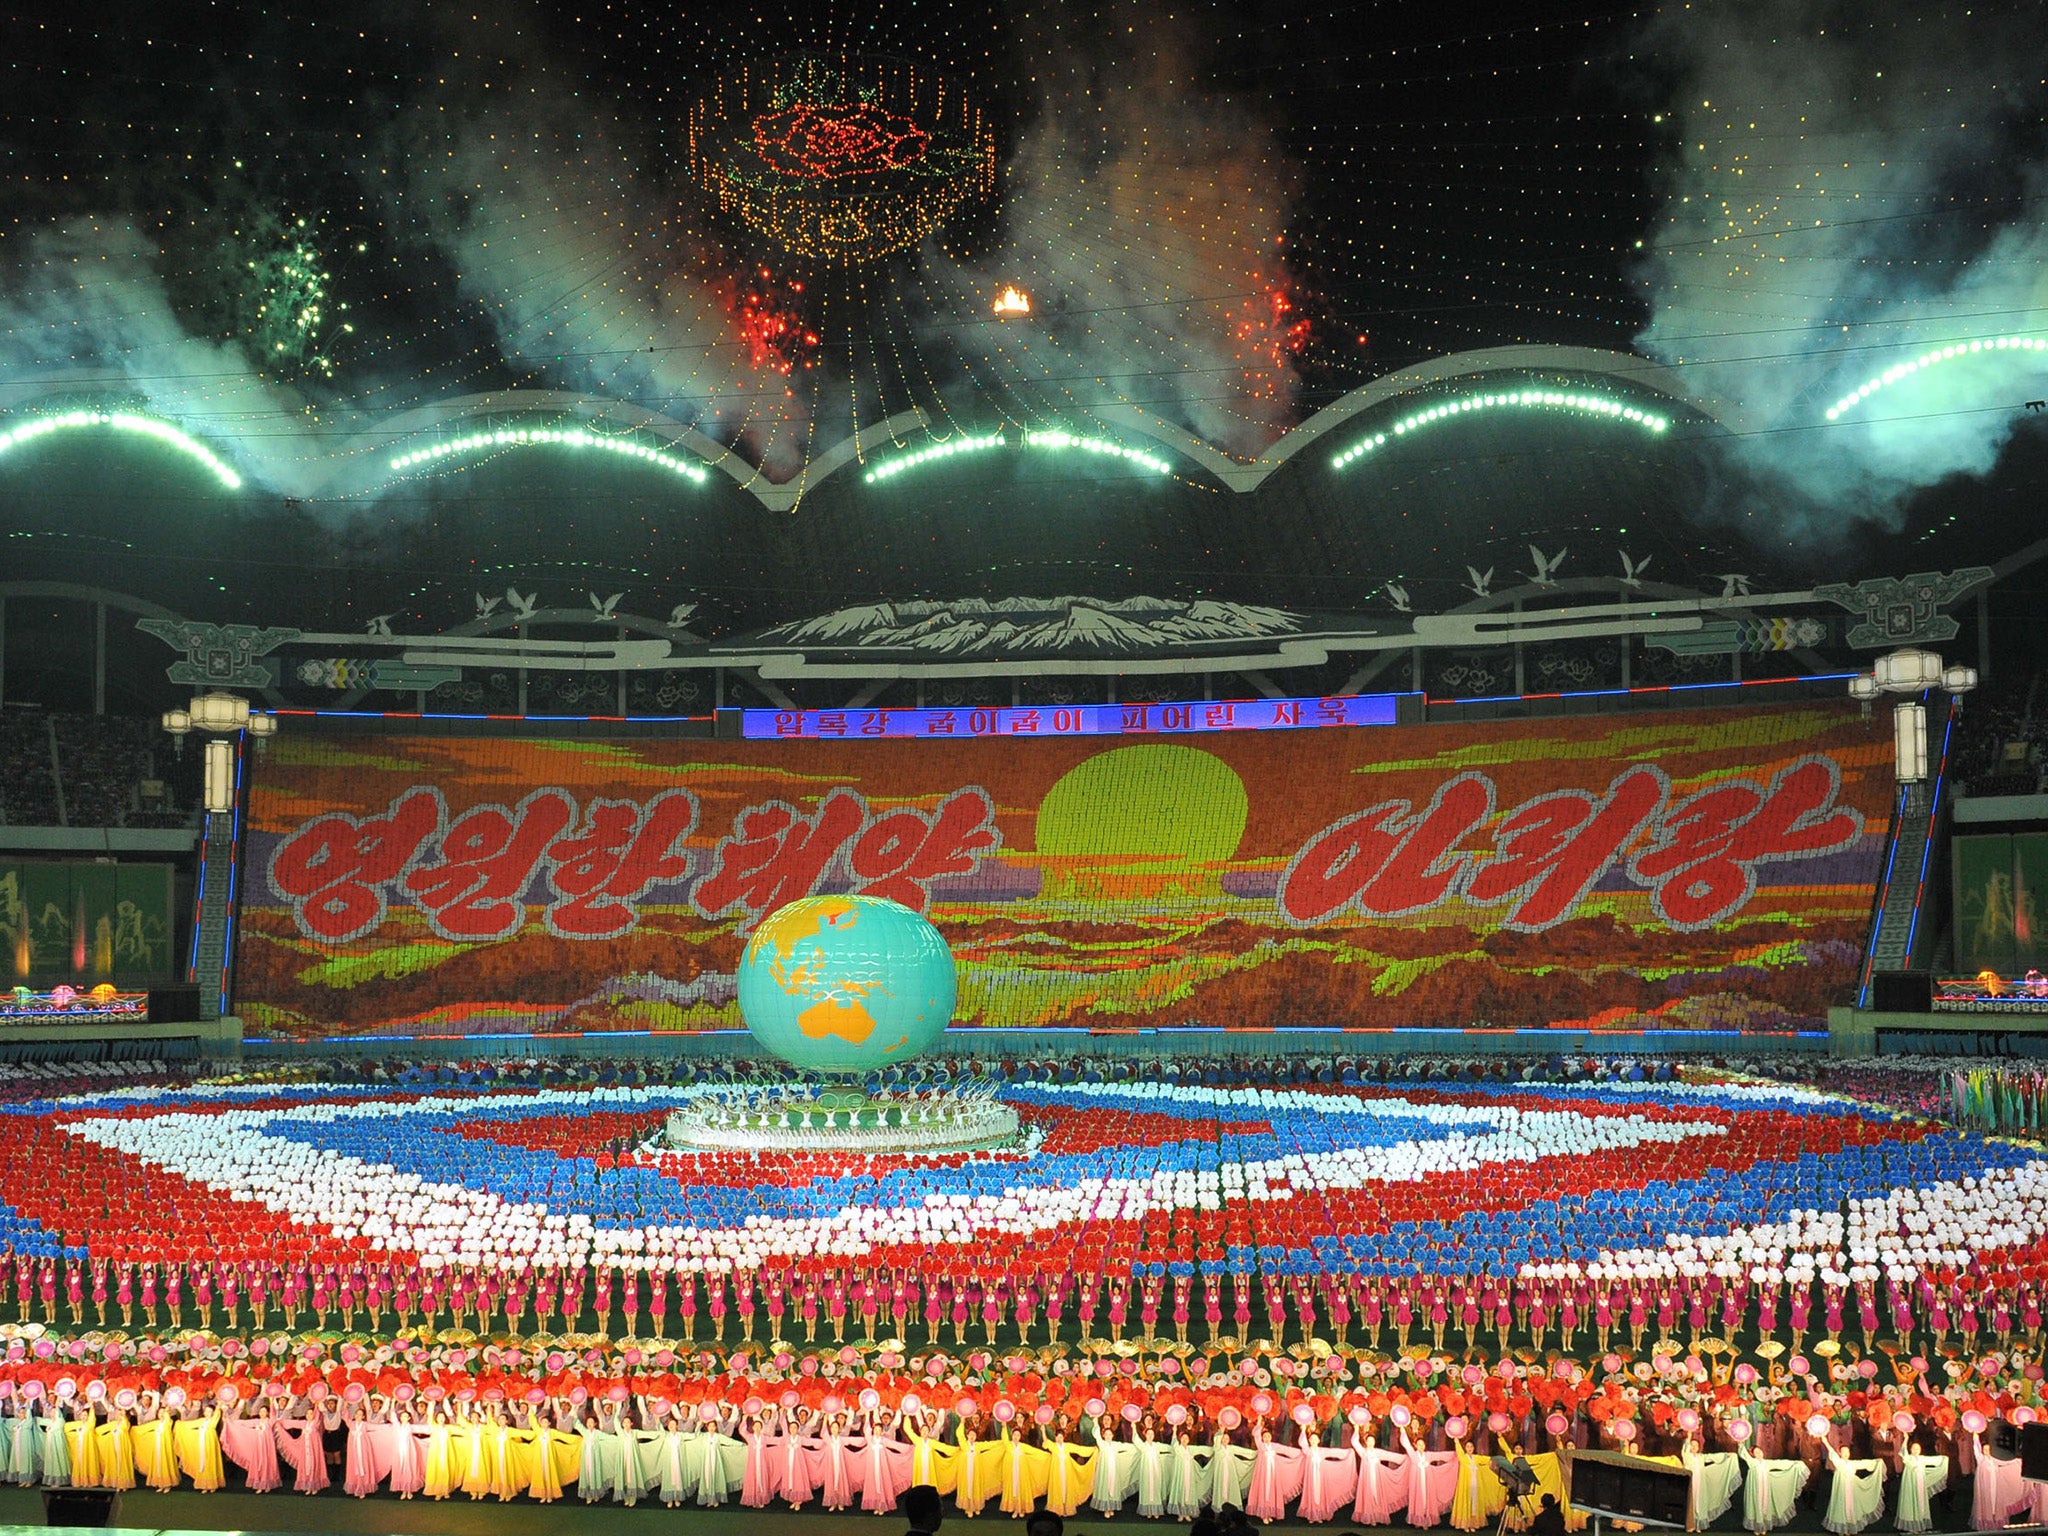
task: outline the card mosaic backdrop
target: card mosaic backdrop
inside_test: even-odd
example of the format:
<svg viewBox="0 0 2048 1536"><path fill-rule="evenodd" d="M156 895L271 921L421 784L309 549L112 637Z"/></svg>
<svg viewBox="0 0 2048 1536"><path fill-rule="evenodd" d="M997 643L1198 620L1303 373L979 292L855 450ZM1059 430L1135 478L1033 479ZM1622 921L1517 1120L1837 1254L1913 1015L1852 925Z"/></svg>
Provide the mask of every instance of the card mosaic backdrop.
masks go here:
<svg viewBox="0 0 2048 1536"><path fill-rule="evenodd" d="M950 941L961 971L959 1022L989 1025L1705 1028L1755 1031L1815 1027L1854 985L1893 795L1889 722L1843 705L1129 741L587 741L326 733L303 724L267 746L253 781L237 1004L254 1032L302 1036L699 1028L736 1025L733 974L746 933L769 909L815 890L886 895L926 912Z"/></svg>

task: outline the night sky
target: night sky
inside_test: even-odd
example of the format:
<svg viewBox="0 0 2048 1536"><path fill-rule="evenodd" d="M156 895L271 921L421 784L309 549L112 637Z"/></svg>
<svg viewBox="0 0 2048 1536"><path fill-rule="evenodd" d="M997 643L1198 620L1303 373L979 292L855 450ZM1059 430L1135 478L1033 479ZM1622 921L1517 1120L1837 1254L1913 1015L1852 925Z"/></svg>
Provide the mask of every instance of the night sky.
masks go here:
<svg viewBox="0 0 2048 1536"><path fill-rule="evenodd" d="M1534 342L1634 352L1668 366L1695 458L1665 569L1742 544L1799 567L1954 565L2034 538L2042 431L2025 402L2048 392L2048 355L2008 344L2048 335L2042 211L2048 23L2039 5L1706 4L1648 9L1417 6L840 4L715 8L622 4L112 4L0 17L7 216L0 228L0 405L12 419L60 404L124 405L179 424L292 509L350 508L356 558L449 487L356 478L422 410L486 391L561 390L599 430L660 419L699 429L772 484L808 487L811 459L858 432L864 450L1010 425L1042 431L1137 416L1243 460L1327 403L1377 376L1451 353ZM810 56L897 136L931 127L928 159L875 187L897 250L821 261L775 233L809 221L822 242L846 181L799 175L777 226L758 207L716 206L703 167L746 152L748 121L727 117L693 147L692 108ZM1481 535L1512 549L1572 530L1498 508L1477 525L1386 556L1385 529L1354 530L1383 568L1337 565L1349 589L1444 564L1450 585ZM972 190L926 227L909 194L931 195L950 152L939 101L976 114L993 145L993 194ZM1189 589L1204 557L1166 533L1119 557L1129 585L1148 561ZM1464 473L1499 444L1471 429L1433 439L1437 467ZM1959 345L1964 355L1856 396L1905 360ZM1031 316L997 320L990 302L1010 282L1030 294ZM890 551L877 591L916 568L916 551ZM913 111L868 89L885 75L917 92ZM924 433L880 425L911 406L926 412Z"/></svg>

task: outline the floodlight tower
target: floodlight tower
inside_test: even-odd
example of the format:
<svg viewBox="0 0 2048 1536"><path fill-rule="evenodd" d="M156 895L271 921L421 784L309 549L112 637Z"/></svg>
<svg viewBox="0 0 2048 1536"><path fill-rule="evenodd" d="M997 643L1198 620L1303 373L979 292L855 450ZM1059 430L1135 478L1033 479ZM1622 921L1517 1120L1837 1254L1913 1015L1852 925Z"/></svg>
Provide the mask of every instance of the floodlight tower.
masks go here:
<svg viewBox="0 0 2048 1536"><path fill-rule="evenodd" d="M225 813L234 809L234 747L226 738L244 731L259 738L275 734L277 717L252 711L247 699L218 691L194 697L187 708L168 711L160 718L164 729L178 739L196 730L207 734L203 764L203 809L209 813Z"/></svg>
<svg viewBox="0 0 2048 1536"><path fill-rule="evenodd" d="M1894 704L1895 766L1897 780L1904 785L1926 780L1929 766L1926 707L1916 696L1938 688L1955 697L1977 687L1977 669L1961 665L1945 666L1939 654L1907 647L1878 658L1870 672L1850 679L1849 694L1867 705L1881 693L1905 696Z"/></svg>

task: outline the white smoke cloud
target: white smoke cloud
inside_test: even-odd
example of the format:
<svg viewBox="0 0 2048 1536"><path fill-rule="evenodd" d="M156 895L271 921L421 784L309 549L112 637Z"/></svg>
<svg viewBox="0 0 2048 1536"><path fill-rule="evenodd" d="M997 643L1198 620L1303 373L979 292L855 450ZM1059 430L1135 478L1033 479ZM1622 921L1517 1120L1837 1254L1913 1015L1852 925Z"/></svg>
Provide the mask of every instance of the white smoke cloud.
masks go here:
<svg viewBox="0 0 2048 1536"><path fill-rule="evenodd" d="M1149 6L1121 6L1105 35L1128 41L1128 57L1058 38L1038 109L1002 177L1003 240L995 253L965 264L928 250L925 265L954 323L972 316L978 323L960 339L963 353L985 339L997 381L1020 386L1044 408L1130 404L1230 450L1254 454L1293 422L1295 377L1270 296L1286 286L1281 239L1297 174L1266 122L1242 105L1199 90L1193 48L1180 29ZM1031 294L1032 320L1000 327L986 316L997 289L1014 282Z"/></svg>
<svg viewBox="0 0 2048 1536"><path fill-rule="evenodd" d="M11 405L32 407L41 399L102 406L139 399L149 413L168 419L221 453L246 477L286 496L309 496L326 474L320 443L308 426L305 400L260 376L239 346L194 335L176 314L157 266L157 252L135 229L119 219L83 217L28 233L21 257L0 279L0 391Z"/></svg>
<svg viewBox="0 0 2048 1536"><path fill-rule="evenodd" d="M1866 381L1932 347L2048 328L2048 226L2039 210L2048 182L2026 136L2039 113L2048 13L2038 6L1963 12L1766 0L1708 0L1669 11L1653 26L1651 45L1680 66L1673 116L1681 143L1638 273L1653 307L1638 347L1675 368L1693 396L1734 430L1733 455L1778 501L1786 537L1824 534L1859 516L1891 520L1910 493L1949 476L1988 471L2020 420L2023 398L2040 395L2048 360L2042 353L1976 353L1905 379L1828 422L1827 409Z"/></svg>
<svg viewBox="0 0 2048 1536"><path fill-rule="evenodd" d="M677 227L675 199L635 168L635 158L590 111L535 86L516 111L427 113L441 128L411 156L402 210L418 216L454 267L463 295L481 305L506 355L528 365L554 386L630 401L726 439L743 438L774 479L795 471L807 433L802 407L778 372L753 366L729 305L730 289L694 239Z"/></svg>

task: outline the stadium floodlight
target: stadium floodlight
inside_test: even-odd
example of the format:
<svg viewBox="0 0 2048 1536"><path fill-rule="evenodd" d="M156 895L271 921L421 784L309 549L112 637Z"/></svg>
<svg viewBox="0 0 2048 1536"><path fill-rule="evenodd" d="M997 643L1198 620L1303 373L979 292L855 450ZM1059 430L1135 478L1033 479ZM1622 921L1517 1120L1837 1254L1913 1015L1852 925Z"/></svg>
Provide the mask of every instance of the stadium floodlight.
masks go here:
<svg viewBox="0 0 2048 1536"><path fill-rule="evenodd" d="M1850 679L1849 695L1867 705L1882 693L1911 696L1939 689L1956 696L1973 689L1978 683L1977 669L1963 665L1945 666L1940 655L1909 646L1876 659L1870 672ZM1918 698L1904 697L1893 706L1896 780L1906 784L1925 781L1929 774L1926 707Z"/></svg>
<svg viewBox="0 0 2048 1536"><path fill-rule="evenodd" d="M1926 707L1916 701L1899 703L1894 706L1893 717L1895 736L1895 770L1899 783L1923 782L1928 777L1928 748Z"/></svg>
<svg viewBox="0 0 2048 1536"><path fill-rule="evenodd" d="M1907 647L1877 659L1873 666L1872 677L1879 688L1889 692L1916 693L1942 684L1943 665L1940 657L1932 653Z"/></svg>
<svg viewBox="0 0 2048 1536"><path fill-rule="evenodd" d="M162 728L179 740L196 730L208 735L203 754L202 806L209 813L228 813L235 808L234 747L225 737L245 731L253 737L264 738L276 734L277 716L252 711L246 698L217 691L193 698L187 707L166 712L161 718Z"/></svg>
<svg viewBox="0 0 2048 1536"><path fill-rule="evenodd" d="M210 814L220 814L233 811L235 803L234 749L228 741L214 738L204 744L202 791L203 809Z"/></svg>
<svg viewBox="0 0 2048 1536"><path fill-rule="evenodd" d="M232 734L243 730L260 737L275 734L277 717L252 711L247 700L239 696L217 691L195 697L186 708L166 712L161 718L162 727L170 734L181 737L195 730L211 734Z"/></svg>

